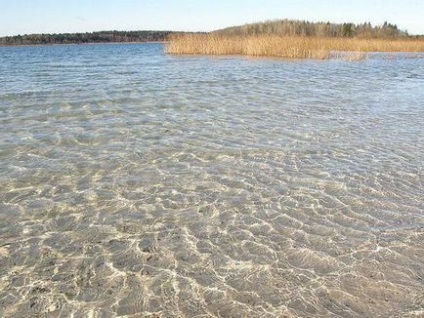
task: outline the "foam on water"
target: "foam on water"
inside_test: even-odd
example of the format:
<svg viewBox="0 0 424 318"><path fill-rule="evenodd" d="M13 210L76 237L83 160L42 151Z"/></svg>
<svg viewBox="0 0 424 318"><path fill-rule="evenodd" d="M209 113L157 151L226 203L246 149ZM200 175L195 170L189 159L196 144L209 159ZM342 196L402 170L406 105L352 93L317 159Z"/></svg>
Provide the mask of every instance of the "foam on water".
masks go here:
<svg viewBox="0 0 424 318"><path fill-rule="evenodd" d="M288 61L256 59L164 56L161 44L0 48L0 315L11 318L38 315L57 317L421 317L424 309L424 104L424 59L386 58L378 54L363 62L331 61Z"/></svg>

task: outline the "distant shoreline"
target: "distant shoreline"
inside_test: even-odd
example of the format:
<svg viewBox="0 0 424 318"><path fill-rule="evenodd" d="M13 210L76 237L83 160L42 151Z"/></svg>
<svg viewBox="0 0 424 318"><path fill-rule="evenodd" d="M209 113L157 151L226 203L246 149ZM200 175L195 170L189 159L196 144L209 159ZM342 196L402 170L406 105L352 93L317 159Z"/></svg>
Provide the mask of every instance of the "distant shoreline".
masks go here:
<svg viewBox="0 0 424 318"><path fill-rule="evenodd" d="M145 41L123 42L97 42L75 43L67 43L35 44L0 44L0 47L15 47L13 48L20 47L42 47L61 46L70 46L91 45L111 45L124 44L133 45L140 44L154 44L156 43L161 44L165 44L169 42L164 40L162 41Z"/></svg>
<svg viewBox="0 0 424 318"><path fill-rule="evenodd" d="M177 33L172 31L100 31L96 32L74 33L33 34L27 34L21 35L0 37L0 46L11 46L34 45L52 45L75 44L92 44L115 43L133 43L156 42L161 42L167 40L170 35Z"/></svg>
<svg viewBox="0 0 424 318"><path fill-rule="evenodd" d="M167 43L167 52L177 54L202 54L227 55L237 54L255 56L271 56L299 58L319 57L324 59L330 50L369 51L375 49L386 52L391 49L398 51L404 51L399 45L395 44L402 41L408 47L405 51L420 52L424 51L422 44L424 40L424 35L409 35L407 31L399 29L397 25L387 22L380 25L372 25L368 22L358 24L350 23L310 22L305 20L273 20L230 27L209 32L160 31L156 30L122 31L117 30L73 33L29 34L0 37L0 47L43 46L69 45L124 44ZM285 53L280 47L285 47ZM339 42L343 42L342 48ZM289 46L287 42L292 42Z"/></svg>

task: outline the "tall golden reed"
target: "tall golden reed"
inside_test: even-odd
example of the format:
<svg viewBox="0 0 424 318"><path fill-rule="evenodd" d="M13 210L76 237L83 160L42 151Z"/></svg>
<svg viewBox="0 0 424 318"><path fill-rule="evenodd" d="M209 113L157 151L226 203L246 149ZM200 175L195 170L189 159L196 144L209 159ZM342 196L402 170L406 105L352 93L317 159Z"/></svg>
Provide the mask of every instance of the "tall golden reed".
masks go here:
<svg viewBox="0 0 424 318"><path fill-rule="evenodd" d="M290 36L266 35L242 36L221 35L213 33L208 34L180 34L170 36L169 41L166 46L166 51L171 54L190 54L213 55L236 55L259 56L301 59L327 59L334 56L334 52L357 52L346 56L356 58L363 58L367 52L424 52L424 40L414 39L368 39L346 38L328 38L312 37Z"/></svg>

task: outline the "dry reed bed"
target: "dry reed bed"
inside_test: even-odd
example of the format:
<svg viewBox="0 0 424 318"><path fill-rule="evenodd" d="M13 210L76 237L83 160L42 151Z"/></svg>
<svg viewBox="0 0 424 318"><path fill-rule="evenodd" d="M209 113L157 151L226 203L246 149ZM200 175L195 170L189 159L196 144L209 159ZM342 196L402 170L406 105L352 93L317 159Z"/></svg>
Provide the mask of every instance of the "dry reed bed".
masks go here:
<svg viewBox="0 0 424 318"><path fill-rule="evenodd" d="M171 36L165 50L171 54L190 54L213 55L236 55L259 56L290 58L296 58L327 59L335 56L332 52L356 52L353 54L348 54L347 58L360 59L365 57L367 52L424 52L424 40L408 39L368 39L346 38L329 38L269 35L245 36L229 36L214 34L181 34Z"/></svg>

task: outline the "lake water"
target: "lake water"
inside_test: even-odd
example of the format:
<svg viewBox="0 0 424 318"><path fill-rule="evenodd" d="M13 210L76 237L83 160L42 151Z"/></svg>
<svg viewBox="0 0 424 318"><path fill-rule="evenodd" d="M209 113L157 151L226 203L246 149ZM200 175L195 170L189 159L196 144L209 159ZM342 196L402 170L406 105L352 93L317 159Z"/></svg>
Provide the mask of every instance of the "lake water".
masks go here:
<svg viewBox="0 0 424 318"><path fill-rule="evenodd" d="M318 317L424 317L424 56L373 55L364 61L292 61L235 57L165 56L162 44L80 45L0 48L0 317Z"/></svg>

